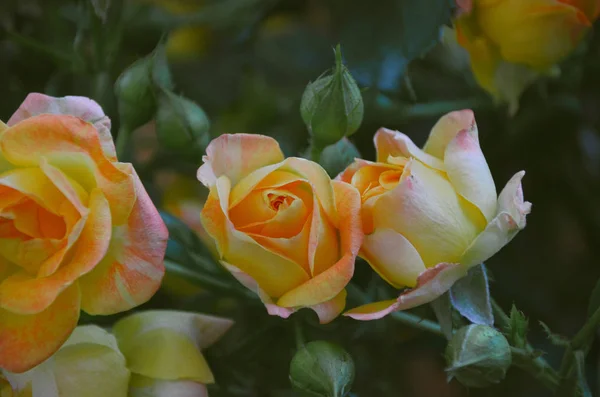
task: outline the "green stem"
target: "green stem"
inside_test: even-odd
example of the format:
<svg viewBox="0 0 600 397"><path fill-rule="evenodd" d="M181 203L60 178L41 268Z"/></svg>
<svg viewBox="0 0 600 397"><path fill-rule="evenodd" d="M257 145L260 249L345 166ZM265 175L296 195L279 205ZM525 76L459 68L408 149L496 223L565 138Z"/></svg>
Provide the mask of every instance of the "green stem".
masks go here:
<svg viewBox="0 0 600 397"><path fill-rule="evenodd" d="M6 31L8 38L18 44L31 49L39 53L47 56L54 59L56 61L67 64L72 65L76 59L69 54L60 52L49 47L44 44L30 38L11 31Z"/></svg>
<svg viewBox="0 0 600 397"><path fill-rule="evenodd" d="M413 328L421 330L443 337L445 337L440 325L438 323L425 319L413 314L406 312L402 311L398 311L390 314L392 318L400 323L407 325Z"/></svg>
<svg viewBox="0 0 600 397"><path fill-rule="evenodd" d="M311 160L318 163L320 159L321 154L323 150L323 149L313 143L309 146L309 152L310 160Z"/></svg>
<svg viewBox="0 0 600 397"><path fill-rule="evenodd" d="M127 146L130 138L131 132L127 127L121 126L118 132L116 140L116 149L117 157L121 162L125 162L127 155L126 150L127 152Z"/></svg>
<svg viewBox="0 0 600 397"><path fill-rule="evenodd" d="M226 295L234 296L238 298L256 300L256 295L245 289L236 288L229 284L203 273L195 272L175 262L165 259L164 263L167 271L169 273L183 277L189 281L198 285L201 287L209 289L213 291L220 292Z"/></svg>
<svg viewBox="0 0 600 397"><path fill-rule="evenodd" d="M514 365L528 373L536 379L549 390L554 391L556 390L559 384L559 377L555 370L548 365L545 360L539 360L540 357L535 357L530 350L511 347L511 352Z"/></svg>
<svg viewBox="0 0 600 397"><path fill-rule="evenodd" d="M303 331L301 322L299 320L295 319L294 324L294 331L296 346L297 350L298 350L303 347L305 343L305 339Z"/></svg>
<svg viewBox="0 0 600 397"><path fill-rule="evenodd" d="M597 309L573 338L565 350L559 372L560 384L562 388L569 380L571 372L572 374L573 362L575 357L574 352L578 350L586 350L587 345L591 342L600 323L600 307Z"/></svg>

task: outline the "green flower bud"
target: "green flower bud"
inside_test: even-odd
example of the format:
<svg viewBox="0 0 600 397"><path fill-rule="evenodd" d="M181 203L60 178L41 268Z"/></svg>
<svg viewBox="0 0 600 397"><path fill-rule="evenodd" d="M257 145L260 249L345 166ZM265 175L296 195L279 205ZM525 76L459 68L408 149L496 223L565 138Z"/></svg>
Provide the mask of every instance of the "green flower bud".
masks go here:
<svg viewBox="0 0 600 397"><path fill-rule="evenodd" d="M450 379L456 377L464 386L480 388L486 387L499 382L505 377L507 371L511 364L512 358L509 344L505 337L495 329L488 326L472 324L462 328L454 334L446 349L446 360L450 367L446 369Z"/></svg>
<svg viewBox="0 0 600 397"><path fill-rule="evenodd" d="M290 365L290 379L293 387L316 396L325 397L343 397L350 391L354 378L355 369L352 357L342 348L334 344L324 341L315 341L307 344L300 349L293 358Z"/></svg>
<svg viewBox="0 0 600 397"><path fill-rule="evenodd" d="M170 73L167 63L162 42L151 54L144 58L138 60L126 69L122 73L117 80L114 87L115 94L118 102L118 109L122 125L128 130L132 130L146 123L152 119L156 109L155 88L171 89L172 85Z"/></svg>
<svg viewBox="0 0 600 397"><path fill-rule="evenodd" d="M301 115L313 139L312 144L321 149L336 142L346 136L350 136L359 128L363 118L364 107L360 90L349 71L342 63L340 45L335 50L336 60L336 65L329 75L321 77L314 82L309 83L304 92L301 102Z"/></svg>
<svg viewBox="0 0 600 397"><path fill-rule="evenodd" d="M158 108L156 116L156 129L159 142L165 147L172 150L179 150L193 152L197 150L204 151L210 140L209 131L210 123L204 111L195 103L183 97L176 95L169 91L162 91L158 99Z"/></svg>

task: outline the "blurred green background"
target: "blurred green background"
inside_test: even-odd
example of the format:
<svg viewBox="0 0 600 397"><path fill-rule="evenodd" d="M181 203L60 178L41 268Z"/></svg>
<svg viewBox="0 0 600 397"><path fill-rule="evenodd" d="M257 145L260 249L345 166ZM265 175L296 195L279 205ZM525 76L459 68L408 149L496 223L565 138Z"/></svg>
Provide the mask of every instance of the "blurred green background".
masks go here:
<svg viewBox="0 0 600 397"><path fill-rule="evenodd" d="M526 170L524 193L534 206L526 229L487 264L493 278L492 293L506 310L514 302L530 319L532 345L547 352L546 358L557 367L563 351L549 343L537 321L543 321L556 333L572 336L585 321L590 293L600 275L600 37L593 32L563 64L561 76L539 80L525 91L516 114L510 117L506 106L495 104L474 82L465 53L445 39L443 26L449 24L453 9L450 0L380 0L376 2L340 0L147 0L4 0L0 1L0 120L6 121L30 91L56 96L81 95L98 100L113 121L113 133L118 132L119 119L112 85L127 66L150 53L168 31L167 53L177 92L202 106L211 121L211 137L226 133L260 133L276 137L287 155L301 155L308 145L308 135L298 110L304 87L334 65L333 47L340 42L346 64L363 90L366 116L358 132L350 138L365 159L374 158L373 135L381 125L407 134L420 146L437 119L447 111L474 108L482 147L499 188L518 170ZM293 396L286 372L295 349L293 322L302 322L307 339L336 340L352 354L358 367L353 396L453 397L464 396L549 396L529 375L513 368L504 382L488 389L468 390L455 381L447 384L442 353L445 341L407 328L387 319L366 323L341 318L326 326L318 326L313 314L304 311L287 320L269 317L261 305L206 291L181 297L162 290L147 306L203 311L233 317L238 324L219 344L207 351L218 385L211 387L211 396ZM201 156L183 157L172 151L157 150L151 127L133 136L132 159L158 206L164 197L156 175L168 168L193 179ZM369 291L392 293L362 262L357 265L356 283ZM598 345L594 345L588 360L589 383L598 393ZM432 317L429 307L416 309L423 316ZM82 321L112 322L112 318L86 319Z"/></svg>

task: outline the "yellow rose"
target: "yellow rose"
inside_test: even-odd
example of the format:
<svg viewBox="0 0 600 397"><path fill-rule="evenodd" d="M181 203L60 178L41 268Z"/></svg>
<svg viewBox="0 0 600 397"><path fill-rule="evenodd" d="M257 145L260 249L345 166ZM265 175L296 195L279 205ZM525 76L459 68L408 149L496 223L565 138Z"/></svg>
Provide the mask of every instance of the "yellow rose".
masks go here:
<svg viewBox="0 0 600 397"><path fill-rule="evenodd" d="M322 323L331 321L344 309L346 297L345 287L353 275L355 258L363 238L360 221L360 198L356 189L344 182L331 181L325 170L316 163L300 158L284 158L278 144L274 139L262 135L236 134L221 136L211 142L203 159L204 163L198 171L198 179L211 190L201 214L203 224L208 234L215 240L221 262L243 284L257 293L265 304L270 314L287 317L297 309L309 306L317 313Z"/></svg>
<svg viewBox="0 0 600 397"><path fill-rule="evenodd" d="M118 321L113 328L113 332L117 339L119 347L125 356L132 375L129 391L129 397L156 397L189 396L199 397L208 396L204 385L214 383L214 377L201 351L214 343L233 325L233 321L227 319L187 312L154 310L136 313Z"/></svg>
<svg viewBox="0 0 600 397"><path fill-rule="evenodd" d="M164 273L163 259L168 236L166 228L131 164L118 162L110 131L110 121L94 101L81 97L52 98L41 94L31 94L6 124L0 123L0 367L13 372L26 371L52 355L65 341L76 326L81 309L93 315L118 313L127 310L147 301L159 287Z"/></svg>
<svg viewBox="0 0 600 397"><path fill-rule="evenodd" d="M469 109L444 115L433 128L423 150L419 149L405 134L383 128L374 136L378 162L356 160L338 178L355 186L362 196L362 215L365 237L360 254L385 281L397 288L408 287L413 288L400 295L397 299L369 304L351 310L344 314L356 319L365 320L380 318L393 311L406 309L432 301L444 293L473 266L478 265L493 255L512 239L524 226L532 204L523 201L523 194L520 182L525 172L516 173L498 196L490 171L479 145L478 134L473 114Z"/></svg>
<svg viewBox="0 0 600 397"><path fill-rule="evenodd" d="M462 11L456 21L458 42L469 52L473 72L479 84L491 93L505 99L514 100L533 79L537 73L548 73L552 67L571 53L590 28L600 12L600 2L596 0L461 0L457 2Z"/></svg>
<svg viewBox="0 0 600 397"><path fill-rule="evenodd" d="M115 338L103 329L93 325L77 327L63 346L50 358L41 364L26 372L19 374L5 372L4 375L8 380L13 391L6 389L7 396L12 397L127 397L130 373L126 366L125 358L120 352ZM0 380L0 391L4 392L1 385Z"/></svg>

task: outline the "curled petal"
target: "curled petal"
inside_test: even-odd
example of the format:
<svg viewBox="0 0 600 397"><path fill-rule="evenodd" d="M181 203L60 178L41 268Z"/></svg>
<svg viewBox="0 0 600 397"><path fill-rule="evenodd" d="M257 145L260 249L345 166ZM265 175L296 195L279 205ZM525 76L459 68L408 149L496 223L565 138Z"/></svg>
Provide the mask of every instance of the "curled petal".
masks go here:
<svg viewBox="0 0 600 397"><path fill-rule="evenodd" d="M471 129L461 130L448 144L445 152L444 161L446 172L452 184L460 195L478 208L488 222L496 215L497 195L495 185L489 167L480 147L476 126Z"/></svg>
<svg viewBox="0 0 600 397"><path fill-rule="evenodd" d="M345 309L346 299L347 293L345 289L340 292L340 293L330 300L320 304L309 307L316 313L319 319L320 324L326 324L332 321L339 316L340 313Z"/></svg>
<svg viewBox="0 0 600 397"><path fill-rule="evenodd" d="M284 157L276 140L267 136L248 134L224 134L212 141L207 148L206 154L203 158L204 163L198 170L197 178L205 185L209 187L214 185L219 177L224 176L228 177L234 185L253 171L265 166L274 164L282 161Z"/></svg>
<svg viewBox="0 0 600 397"><path fill-rule="evenodd" d="M372 303L357 307L345 313L343 315L359 320L372 320L381 318L395 311L409 309L432 301L442 295L450 289L455 282L466 275L468 268L460 264L441 263L436 266L425 271L419 276L416 287L403 293L395 300L390 300Z"/></svg>
<svg viewBox="0 0 600 397"><path fill-rule="evenodd" d="M116 151L110 130L111 128L111 121L104 113L101 107L94 101L88 98L79 96L53 97L38 93L31 93L26 98L19 108L8 121L8 125L12 126L25 119L42 114L71 115L90 123L97 129L103 150L108 158L112 161L116 161Z"/></svg>
<svg viewBox="0 0 600 397"><path fill-rule="evenodd" d="M559 2L569 4L577 8L583 12L592 23L597 19L600 14L600 1L596 0L558 0Z"/></svg>
<svg viewBox="0 0 600 397"><path fill-rule="evenodd" d="M531 211L531 203L523 201L523 193L521 185L521 180L524 175L522 171L513 176L501 193L498 200L499 212L497 216L489 223L485 229L464 252L461 261L466 267L474 266L490 258L515 237L518 232L526 226L526 215Z"/></svg>
<svg viewBox="0 0 600 397"><path fill-rule="evenodd" d="M443 161L448 144L456 137L459 132L464 130L473 131L477 134L476 129L477 129L473 111L469 109L454 111L444 115L437 122L432 129L423 149L427 153Z"/></svg>
<svg viewBox="0 0 600 397"><path fill-rule="evenodd" d="M364 237L362 230L360 214L360 197L357 190L352 186L342 181L333 181L337 209L340 217L339 231L341 252L342 258L328 269L307 281L298 287L287 292L278 300L277 305L285 307L304 307L316 305L332 299L342 291L350 280L354 272L354 263Z"/></svg>
<svg viewBox="0 0 600 397"><path fill-rule="evenodd" d="M45 310L34 315L19 315L0 309L0 361L0 367L15 373L27 371L48 358L65 342L75 327L79 318L80 306L80 294L79 285L75 283L59 295L52 305Z"/></svg>
<svg viewBox="0 0 600 397"><path fill-rule="evenodd" d="M394 157L415 158L431 167L439 170L443 170L444 165L442 160L422 150L415 145L410 138L401 132L390 130L386 128L380 128L375 135L374 139L377 152L377 161L387 163L390 157Z"/></svg>
<svg viewBox="0 0 600 397"><path fill-rule="evenodd" d="M145 302L151 298L160 286L165 270L163 261L168 237L168 231L158 212L144 188L135 171L131 171L134 178L137 199L126 224L119 226L113 227L109 248L104 258L93 270L82 277L79 281L82 287L82 309L91 314L111 314L128 310Z"/></svg>

